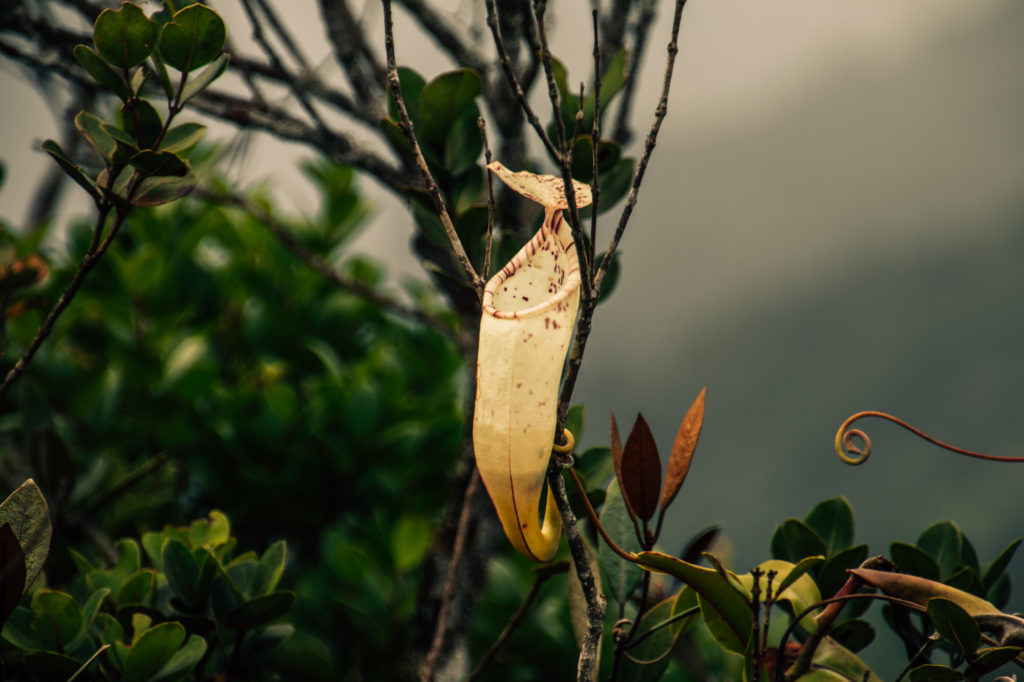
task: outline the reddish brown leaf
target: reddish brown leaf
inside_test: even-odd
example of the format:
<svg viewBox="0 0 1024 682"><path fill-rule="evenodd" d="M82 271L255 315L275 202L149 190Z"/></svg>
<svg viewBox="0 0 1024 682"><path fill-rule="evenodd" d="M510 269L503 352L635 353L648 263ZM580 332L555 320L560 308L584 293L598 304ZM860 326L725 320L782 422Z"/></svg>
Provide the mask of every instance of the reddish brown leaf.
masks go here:
<svg viewBox="0 0 1024 682"><path fill-rule="evenodd" d="M704 418L706 386L697 397L685 416L677 432L672 448L667 468L660 508L664 511L675 498L687 475L695 449L698 442Z"/></svg>
<svg viewBox="0 0 1024 682"><path fill-rule="evenodd" d="M622 479L622 468L623 450L619 432L615 418L614 413L610 413L611 432L610 437L610 447L612 455L612 460L616 477L621 483ZM625 499L627 509L634 518L637 517L630 506L628 499ZM620 489L622 488L620 483Z"/></svg>
<svg viewBox="0 0 1024 682"><path fill-rule="evenodd" d="M646 420L639 414L623 449L621 468L619 478L623 496L638 518L649 521L657 510L659 493L661 486L661 465L656 445Z"/></svg>
<svg viewBox="0 0 1024 682"><path fill-rule="evenodd" d="M4 523L0 528L0 626L1 628L18 604L24 590L26 578L26 567L24 553L9 523Z"/></svg>

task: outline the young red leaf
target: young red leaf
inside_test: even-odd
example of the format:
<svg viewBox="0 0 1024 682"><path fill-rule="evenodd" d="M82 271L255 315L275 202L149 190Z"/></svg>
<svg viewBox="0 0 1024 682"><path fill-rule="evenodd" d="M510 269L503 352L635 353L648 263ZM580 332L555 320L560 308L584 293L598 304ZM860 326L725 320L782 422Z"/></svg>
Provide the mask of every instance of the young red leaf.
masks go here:
<svg viewBox="0 0 1024 682"><path fill-rule="evenodd" d="M667 468L660 508L664 511L675 498L685 479L691 464L692 457L698 442L702 427L705 410L706 386L697 397L685 416L677 432L672 448Z"/></svg>
<svg viewBox="0 0 1024 682"><path fill-rule="evenodd" d="M661 465L656 445L646 420L639 414L623 449L620 478L623 495L631 509L635 512L637 517L646 521L650 520L657 510L659 493L661 486Z"/></svg>
<svg viewBox="0 0 1024 682"><path fill-rule="evenodd" d="M610 439L610 446L614 471L617 479L621 482L623 477L622 470L623 449L617 424L613 412L610 415L611 428ZM636 515L630 504L628 499L623 491L624 501L631 516L635 519ZM620 482L620 490L623 488Z"/></svg>

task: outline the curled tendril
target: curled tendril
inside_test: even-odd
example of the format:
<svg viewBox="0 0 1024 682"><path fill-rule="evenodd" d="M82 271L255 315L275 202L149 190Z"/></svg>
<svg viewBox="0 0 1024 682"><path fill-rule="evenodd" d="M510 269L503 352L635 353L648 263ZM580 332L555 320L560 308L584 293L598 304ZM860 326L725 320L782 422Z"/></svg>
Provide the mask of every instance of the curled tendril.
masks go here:
<svg viewBox="0 0 1024 682"><path fill-rule="evenodd" d="M939 447L958 454L985 460L1001 462L1024 462L1024 457L1011 457L986 454L960 448L941 441L923 432L904 421L887 413L876 411L862 411L848 417L838 429L835 439L835 451L839 458L847 464L856 465L864 463L871 454L871 441L863 430L851 428L853 423L864 418L873 417L889 421L909 431L915 435ZM860 440L862 444L858 446L855 440Z"/></svg>

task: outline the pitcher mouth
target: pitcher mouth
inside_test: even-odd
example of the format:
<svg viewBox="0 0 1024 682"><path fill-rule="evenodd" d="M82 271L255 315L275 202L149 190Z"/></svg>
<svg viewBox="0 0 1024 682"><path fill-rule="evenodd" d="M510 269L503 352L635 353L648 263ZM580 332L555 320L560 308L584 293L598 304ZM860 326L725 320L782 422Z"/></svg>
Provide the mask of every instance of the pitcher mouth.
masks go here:
<svg viewBox="0 0 1024 682"><path fill-rule="evenodd" d="M570 298L578 289L581 283L578 260L572 236L564 227L562 212L558 210L546 209L545 221L534 236L486 285L482 301L482 313L500 319L516 319L536 316L554 309L560 311L568 307ZM494 303L495 296L506 293L501 288L539 252L551 248L559 248L566 257L565 269L555 263L555 268L561 270L559 280L552 283L551 295L535 305L515 310L499 310Z"/></svg>

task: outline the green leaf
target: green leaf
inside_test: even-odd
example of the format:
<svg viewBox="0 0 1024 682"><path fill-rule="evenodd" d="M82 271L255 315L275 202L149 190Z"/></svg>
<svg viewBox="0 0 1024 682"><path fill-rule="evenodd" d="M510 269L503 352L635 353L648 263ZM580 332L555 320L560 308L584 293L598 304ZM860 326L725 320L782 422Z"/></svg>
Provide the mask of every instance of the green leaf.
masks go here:
<svg viewBox="0 0 1024 682"><path fill-rule="evenodd" d="M26 572L25 555L9 523L3 523L0 527L0 629L18 604L26 586Z"/></svg>
<svg viewBox="0 0 1024 682"><path fill-rule="evenodd" d="M76 637L82 625L82 616L81 611L74 599L66 593L52 590L39 590L33 596L31 606L34 615L31 626L33 632L48 648L61 650Z"/></svg>
<svg viewBox="0 0 1024 682"><path fill-rule="evenodd" d="M816 532L820 539L824 542L826 550L825 556L830 557L850 547L854 536L854 517L852 508L846 499L842 497L835 497L818 503L809 513L805 519L806 525Z"/></svg>
<svg viewBox="0 0 1024 682"><path fill-rule="evenodd" d="M138 570L126 579L118 591L114 600L117 605L132 604L144 604L155 584L155 574L153 570L148 568Z"/></svg>
<svg viewBox="0 0 1024 682"><path fill-rule="evenodd" d="M692 619L685 619L664 625L672 616L678 598L674 596L666 599L652 607L644 615L638 624L630 642L640 642L625 649L617 680L624 682L656 682L662 678L670 662L669 653L675 644L684 624Z"/></svg>
<svg viewBox="0 0 1024 682"><path fill-rule="evenodd" d="M910 670L909 679L913 682L953 682L965 679L962 673L950 667L936 664L926 664Z"/></svg>
<svg viewBox="0 0 1024 682"><path fill-rule="evenodd" d="M857 568L868 556L868 547L865 543L843 551L827 559L818 571L817 581L823 595L834 595L845 583L849 577L846 569Z"/></svg>
<svg viewBox="0 0 1024 682"><path fill-rule="evenodd" d="M45 644L40 641L32 629L33 613L28 607L18 605L12 612L0 633L6 641L21 649L28 650L45 648Z"/></svg>
<svg viewBox="0 0 1024 682"><path fill-rule="evenodd" d="M189 173L189 166L173 152L144 150L132 156L129 163L144 177L155 176L167 176L182 177Z"/></svg>
<svg viewBox="0 0 1024 682"><path fill-rule="evenodd" d="M1011 589L1011 584L1009 575L1005 573L998 578L990 589L986 593L986 598L998 608L1004 608L1009 600Z"/></svg>
<svg viewBox="0 0 1024 682"><path fill-rule="evenodd" d="M123 101L127 101L130 97L128 86L123 77L113 70L108 63L101 58L94 50L85 45L77 45L74 49L73 53L76 59L96 82L112 91Z"/></svg>
<svg viewBox="0 0 1024 682"><path fill-rule="evenodd" d="M981 634L978 625L968 613L954 602L943 598L934 598L929 600L926 609L934 627L943 638L957 647L965 657L970 658L981 643Z"/></svg>
<svg viewBox="0 0 1024 682"><path fill-rule="evenodd" d="M919 576L931 580L940 580L940 569L935 560L924 551L916 546L900 542L895 542L890 545L890 556L897 567L901 572Z"/></svg>
<svg viewBox="0 0 1024 682"><path fill-rule="evenodd" d="M195 4L180 10L173 15L173 21L164 25L160 35L160 52L164 62L180 71L187 72L211 62L222 53L226 39L226 29L223 21L217 12L203 5Z"/></svg>
<svg viewBox="0 0 1024 682"><path fill-rule="evenodd" d="M75 117L74 122L77 128L90 144L103 158L106 165L112 164L117 147L115 140L104 130L104 124L97 116L85 111L81 111Z"/></svg>
<svg viewBox="0 0 1024 682"><path fill-rule="evenodd" d="M407 111L411 120L414 124L419 120L419 102L421 93L426 83L425 79L412 69L407 67L398 67L397 71L401 88L402 97L405 103ZM390 118L396 122L400 119L393 95L388 87L388 110Z"/></svg>
<svg viewBox="0 0 1024 682"><path fill-rule="evenodd" d="M131 200L132 204L139 207L160 205L174 201L190 193L196 185L195 177L190 172L186 177L166 176L149 177L141 181Z"/></svg>
<svg viewBox="0 0 1024 682"><path fill-rule="evenodd" d="M923 531L916 543L918 547L931 556L939 566L940 572L940 579L945 579L952 575L956 568L961 562L961 555L963 542L961 530L951 520L934 524Z"/></svg>
<svg viewBox="0 0 1024 682"><path fill-rule="evenodd" d="M633 183L634 167L634 158L626 157L617 161L611 169L600 173L599 193L597 210L599 215L613 208L621 199L625 197ZM581 219L590 219L591 206L580 210Z"/></svg>
<svg viewBox="0 0 1024 682"><path fill-rule="evenodd" d="M775 575L771 583L773 599L777 602L788 602L794 615L801 612L822 599L817 587L807 572L816 565L822 563L823 557L807 557L795 565L787 561L773 560L764 562L757 567L765 574L761 579L759 598L763 603L767 596L767 571L774 571ZM748 594L753 594L754 579L752 572L739 576L739 581ZM813 612L804 617L800 624L807 631L813 633L817 631Z"/></svg>
<svg viewBox="0 0 1024 682"><path fill-rule="evenodd" d="M295 600L295 594L291 592L279 592L254 598L245 602L226 616L225 623L229 628L242 631L255 628L269 623L284 615L291 607Z"/></svg>
<svg viewBox="0 0 1024 682"><path fill-rule="evenodd" d="M157 29L155 23L148 19L139 7L126 1L118 10L104 10L96 20L94 28L94 44L101 57L114 66L126 70L138 65L149 56L155 46L157 35Z"/></svg>
<svg viewBox="0 0 1024 682"><path fill-rule="evenodd" d="M424 518L403 516L398 519L392 530L390 544L395 570L400 573L406 573L419 563L429 548L433 536L434 524ZM280 556L280 567L283 571L284 553L282 548ZM269 587L253 594L263 594L273 589ZM264 554L264 559L269 555ZM277 577L281 576L278 571Z"/></svg>
<svg viewBox="0 0 1024 682"><path fill-rule="evenodd" d="M474 99L480 94L482 85L480 77L475 71L463 68L443 74L432 80L423 87L419 99L419 119L416 130L421 140L428 142L441 142L448 134L453 122L471 107L475 109Z"/></svg>
<svg viewBox="0 0 1024 682"><path fill-rule="evenodd" d="M835 677L823 677L822 680L839 680L849 682L883 682L860 658L830 637L825 637L817 647L812 663L815 672L830 673ZM799 678L800 682L807 682L815 679L811 674Z"/></svg>
<svg viewBox="0 0 1024 682"><path fill-rule="evenodd" d="M229 64L229 56L225 54L219 57L209 66L197 75L190 77L182 91L180 101L180 105L186 103L220 77L226 70Z"/></svg>
<svg viewBox="0 0 1024 682"><path fill-rule="evenodd" d="M279 540L271 545L259 559L258 568L253 576L250 594L257 595L264 595L274 591L284 571L287 559L287 548L285 540ZM413 553L417 555L412 563L416 563L426 550L430 540L429 523L417 529L421 530L427 529L427 539L418 538L418 542L424 545ZM417 540L406 537L411 543ZM402 521L399 521L398 526L402 526Z"/></svg>
<svg viewBox="0 0 1024 682"><path fill-rule="evenodd" d="M825 555L826 551L825 545L815 531L802 522L795 519L789 519L775 529L771 542L771 551L774 558L796 563L803 557Z"/></svg>
<svg viewBox="0 0 1024 682"><path fill-rule="evenodd" d="M157 149L178 154L187 155L194 146L200 142L206 131L206 126L198 123L190 122L170 128L165 135Z"/></svg>
<svg viewBox="0 0 1024 682"><path fill-rule="evenodd" d="M599 517L600 522L614 542L626 552L635 552L641 549L635 533L634 526L621 493L618 480L614 478L606 488L605 503L601 510ZM598 557L604 584L610 598L622 605L626 602L642 578L643 571L634 564L623 559L603 542L598 545Z"/></svg>
<svg viewBox="0 0 1024 682"><path fill-rule="evenodd" d="M72 651L76 651L89 635L92 625L95 620L101 606L110 592L108 588L102 588L93 592L81 608L82 618L82 622L80 630L68 645L67 650Z"/></svg>
<svg viewBox="0 0 1024 682"><path fill-rule="evenodd" d="M156 674L149 678L149 682L157 682L161 680L170 679L183 673L190 671L199 663L206 652L207 646L206 640L198 635L192 634L187 641Z"/></svg>
<svg viewBox="0 0 1024 682"><path fill-rule="evenodd" d="M46 140L41 145L41 149L50 155L59 164L66 174L86 191L97 205L101 204L103 196L98 186L84 171L81 167L74 164L56 141L52 140Z"/></svg>
<svg viewBox="0 0 1024 682"><path fill-rule="evenodd" d="M830 636L843 646L853 652L861 651L875 639L875 630L867 621L858 619L844 621L833 627Z"/></svg>
<svg viewBox="0 0 1024 682"><path fill-rule="evenodd" d="M1017 538L1006 547L991 564L987 565L983 574L982 582L987 590L990 590L995 583L1004 573L1008 565L1024 538Z"/></svg>
<svg viewBox="0 0 1024 682"><path fill-rule="evenodd" d="M748 599L735 584L716 570L700 567L683 561L674 557L656 552L639 552L638 557L639 564L649 570L673 575L695 590L699 596L701 611L709 630L718 642L728 650L742 655L746 653L753 625L753 615Z"/></svg>
<svg viewBox="0 0 1024 682"><path fill-rule="evenodd" d="M1005 647L995 647L984 649L978 653L977 657L966 667L965 674L968 679L978 679L987 673L992 672L1009 663L1024 652L1024 648L1015 646L1007 646Z"/></svg>
<svg viewBox="0 0 1024 682"><path fill-rule="evenodd" d="M200 572L200 566L190 550L183 544L176 540L169 540L164 543L161 553L161 559L165 575L171 588L179 599L186 605L193 608L199 606L198 600Z"/></svg>
<svg viewBox="0 0 1024 682"><path fill-rule="evenodd" d="M186 634L184 627L179 622L164 622L143 632L133 644L124 661L124 677L127 682L142 682L148 680L168 663L184 642Z"/></svg>
<svg viewBox="0 0 1024 682"><path fill-rule="evenodd" d="M965 591L978 596L984 598L986 591L978 575L971 569L965 566L961 566L944 582L948 585Z"/></svg>
<svg viewBox="0 0 1024 682"><path fill-rule="evenodd" d="M26 570L25 581L26 588L32 584L42 569L49 551L52 531L48 506L41 492L32 479L28 479L0 504L0 525L8 523L24 553Z"/></svg>
<svg viewBox="0 0 1024 682"><path fill-rule="evenodd" d="M131 100L120 107L120 113L123 130L132 138L136 146L140 149L150 149L154 147L163 129L163 123L158 112L147 100Z"/></svg>

